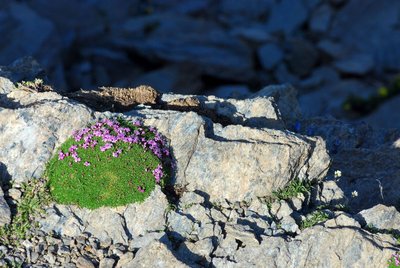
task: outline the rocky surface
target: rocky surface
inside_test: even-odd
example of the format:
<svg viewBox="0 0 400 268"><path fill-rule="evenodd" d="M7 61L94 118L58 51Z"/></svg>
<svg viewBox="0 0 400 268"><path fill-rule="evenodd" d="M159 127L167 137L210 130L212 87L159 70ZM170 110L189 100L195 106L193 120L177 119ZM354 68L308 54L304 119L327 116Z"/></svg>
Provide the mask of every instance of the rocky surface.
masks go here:
<svg viewBox="0 0 400 268"><path fill-rule="evenodd" d="M4 199L0 195L2 224L9 223L8 213L20 203L25 190L20 185L31 179L41 178L47 161L73 130L101 117L118 115L131 119L142 118L145 124L155 126L169 141L177 166L172 180L174 196L158 187L143 203L114 208L100 208L92 211L74 206L49 203L34 219L28 235L19 241L19 246L0 245L0 266L23 263L31 267L166 267L256 267L263 263L269 263L271 267L347 267L384 266L394 252L400 249L396 240L400 215L395 185L399 177L397 163L400 133L394 130L374 130L364 123L354 125L327 118L302 119L296 96L296 90L289 86L268 86L244 100L226 99L210 96L164 94L150 103L144 98L128 112L119 106L114 112L104 111L104 103L88 101L86 105L55 92L31 92L16 86L4 76L0 80L0 135L3 149L0 154L1 172L4 185ZM312 183L312 188L285 198L277 198L277 191L293 183L294 179ZM127 100L115 98L114 103L122 103Z"/></svg>

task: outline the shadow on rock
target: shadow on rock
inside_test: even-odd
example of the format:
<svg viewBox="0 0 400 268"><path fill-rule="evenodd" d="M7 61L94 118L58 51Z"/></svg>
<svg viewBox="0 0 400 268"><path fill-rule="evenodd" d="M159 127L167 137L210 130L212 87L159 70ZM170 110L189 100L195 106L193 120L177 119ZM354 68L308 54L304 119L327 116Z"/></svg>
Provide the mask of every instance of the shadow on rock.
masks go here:
<svg viewBox="0 0 400 268"><path fill-rule="evenodd" d="M204 256L197 255L188 249L186 245L184 244L185 238L180 234L176 232L167 232L167 234L160 238L160 242L166 245L166 246L171 252L174 256L177 259L190 267L194 267L196 264L202 267L213 267L211 263L206 260ZM177 251L179 248L179 252Z"/></svg>

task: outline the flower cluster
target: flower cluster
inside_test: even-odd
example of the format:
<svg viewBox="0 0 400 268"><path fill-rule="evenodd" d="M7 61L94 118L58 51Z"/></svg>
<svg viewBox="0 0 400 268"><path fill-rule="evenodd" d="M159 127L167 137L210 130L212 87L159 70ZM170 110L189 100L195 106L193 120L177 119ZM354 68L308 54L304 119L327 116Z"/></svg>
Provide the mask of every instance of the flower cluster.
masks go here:
<svg viewBox="0 0 400 268"><path fill-rule="evenodd" d="M400 253L398 252L393 254L391 259L389 261L389 265L394 265L395 268L396 267L400 267ZM389 266L392 267L393 267L393 266Z"/></svg>
<svg viewBox="0 0 400 268"><path fill-rule="evenodd" d="M166 145L165 139L158 133L154 127L145 128L140 121L135 121L132 128L122 126L118 121L107 119L103 119L103 120L89 127L73 132L73 138L77 144L71 145L67 152L60 151L58 155L58 160L63 160L68 157L72 157L75 163L83 162L77 151L79 147L85 150L99 150L102 152L111 151L114 158L118 158L124 151L119 148L118 143L137 144L142 146L144 150L150 150L161 160L165 157L169 157L169 151ZM157 183L159 183L164 174L161 163L157 168L153 170L153 174ZM92 164L88 161L84 161L83 165L87 167ZM150 133L153 138L148 138ZM141 187L139 191L145 191Z"/></svg>

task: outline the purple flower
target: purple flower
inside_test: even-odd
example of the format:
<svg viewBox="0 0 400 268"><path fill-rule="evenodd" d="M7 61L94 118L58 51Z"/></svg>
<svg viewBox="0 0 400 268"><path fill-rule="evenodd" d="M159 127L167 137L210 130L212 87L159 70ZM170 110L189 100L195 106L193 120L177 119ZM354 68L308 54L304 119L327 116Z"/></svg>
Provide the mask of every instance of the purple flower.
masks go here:
<svg viewBox="0 0 400 268"><path fill-rule="evenodd" d="M122 150L120 149L116 150L118 151L113 152L112 156L113 154L113 157L119 157L120 153L121 155Z"/></svg>
<svg viewBox="0 0 400 268"><path fill-rule="evenodd" d="M159 164L156 169L154 169L152 173L153 173L154 176L157 183L159 183L163 175L162 166L163 165Z"/></svg>
<svg viewBox="0 0 400 268"><path fill-rule="evenodd" d="M66 156L61 150L59 153L59 160L63 160Z"/></svg>
<svg viewBox="0 0 400 268"><path fill-rule="evenodd" d="M77 145L73 145L69 148L69 152L75 152L78 147Z"/></svg>
<svg viewBox="0 0 400 268"><path fill-rule="evenodd" d="M103 152L111 148L112 146L112 144L110 143L106 143L104 146L100 147L100 150Z"/></svg>
<svg viewBox="0 0 400 268"><path fill-rule="evenodd" d="M90 166L90 162L87 161L83 164L86 166Z"/></svg>
<svg viewBox="0 0 400 268"><path fill-rule="evenodd" d="M141 121L137 120L134 122L135 127L136 126L141 126L142 125Z"/></svg>

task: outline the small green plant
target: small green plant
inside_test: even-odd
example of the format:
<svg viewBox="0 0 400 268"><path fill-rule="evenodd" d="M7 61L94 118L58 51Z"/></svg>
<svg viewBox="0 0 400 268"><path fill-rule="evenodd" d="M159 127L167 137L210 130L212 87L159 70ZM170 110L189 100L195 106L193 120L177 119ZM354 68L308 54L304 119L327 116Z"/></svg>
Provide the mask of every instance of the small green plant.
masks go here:
<svg viewBox="0 0 400 268"><path fill-rule="evenodd" d="M317 224L325 221L329 219L329 215L323 211L317 210L308 215L306 219L301 222L300 229L302 230L313 226Z"/></svg>
<svg viewBox="0 0 400 268"><path fill-rule="evenodd" d="M43 80L38 78L36 78L32 81L26 81L18 82L17 84L17 88L23 90L34 92L52 91L51 87L47 85L45 85Z"/></svg>
<svg viewBox="0 0 400 268"><path fill-rule="evenodd" d="M23 193L19 202L17 206L16 213L12 218L12 220L10 224L0 228L0 244L11 245L15 246L19 243L18 241L26 239L28 231L33 227L34 221L33 223L34 217L43 211L43 207L51 201L51 198L46 187L44 180L40 179L41 180L32 180L22 185L22 191Z"/></svg>
<svg viewBox="0 0 400 268"><path fill-rule="evenodd" d="M169 172L168 160L169 153L164 138L152 127L144 127L140 121L130 122L120 118L116 120L105 119L73 133L73 137L69 138L61 147L58 154L51 159L46 170L50 192L56 201L63 204L75 204L79 206L93 209L103 206L109 206L114 207L135 202L140 202L149 196L157 184L165 186Z"/></svg>
<svg viewBox="0 0 400 268"><path fill-rule="evenodd" d="M298 179L295 179L290 182L287 186L277 191L273 191L272 195L274 199L281 200L288 200L292 198L297 196L302 193L303 194L308 193L311 191L312 187L312 183L309 181L302 181Z"/></svg>

